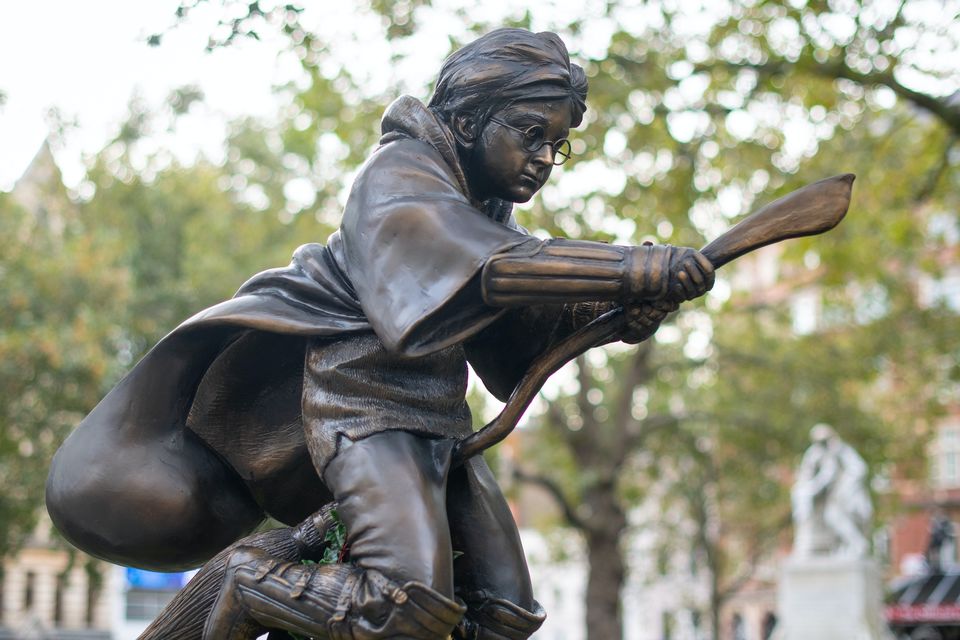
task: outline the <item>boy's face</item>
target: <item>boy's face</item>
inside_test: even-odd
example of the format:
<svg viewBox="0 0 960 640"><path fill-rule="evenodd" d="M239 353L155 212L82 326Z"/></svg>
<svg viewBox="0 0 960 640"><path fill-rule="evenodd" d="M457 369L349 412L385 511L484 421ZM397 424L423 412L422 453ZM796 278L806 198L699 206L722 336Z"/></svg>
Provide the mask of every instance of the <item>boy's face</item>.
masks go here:
<svg viewBox="0 0 960 640"><path fill-rule="evenodd" d="M550 175L555 157L555 151L552 142L568 137L572 114L572 109L569 98L548 101L520 102L495 112L485 125L477 140L474 154L468 170L470 185L475 197L482 201L494 197L517 203L526 202L542 187ZM523 132L534 126L542 127L544 144L534 152L526 149Z"/></svg>

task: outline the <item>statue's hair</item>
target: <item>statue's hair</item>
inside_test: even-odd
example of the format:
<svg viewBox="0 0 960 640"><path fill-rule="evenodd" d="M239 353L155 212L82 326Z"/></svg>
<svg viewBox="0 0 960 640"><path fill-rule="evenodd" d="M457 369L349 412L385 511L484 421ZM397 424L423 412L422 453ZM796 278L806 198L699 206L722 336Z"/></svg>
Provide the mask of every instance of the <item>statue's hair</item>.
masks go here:
<svg viewBox="0 0 960 640"><path fill-rule="evenodd" d="M445 121L450 122L453 116L459 114L470 114L483 123L495 112L514 103L524 101L570 98L572 107L572 127L580 126L584 112L588 86L586 76L581 67L570 62L566 46L556 34L549 32L534 33L524 29L504 28L488 33L451 54L442 66L429 107Z"/></svg>

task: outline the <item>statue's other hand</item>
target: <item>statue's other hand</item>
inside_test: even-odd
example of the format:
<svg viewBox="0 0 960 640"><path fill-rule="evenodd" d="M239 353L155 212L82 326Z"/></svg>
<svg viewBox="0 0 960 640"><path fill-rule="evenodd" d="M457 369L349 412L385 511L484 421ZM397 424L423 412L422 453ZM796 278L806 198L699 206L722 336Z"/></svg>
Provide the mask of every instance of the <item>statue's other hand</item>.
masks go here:
<svg viewBox="0 0 960 640"><path fill-rule="evenodd" d="M662 299L653 301L627 305L625 308L627 323L620 336L621 340L629 344L636 344L651 337L658 329L664 318L670 313L677 310L679 303L672 300Z"/></svg>

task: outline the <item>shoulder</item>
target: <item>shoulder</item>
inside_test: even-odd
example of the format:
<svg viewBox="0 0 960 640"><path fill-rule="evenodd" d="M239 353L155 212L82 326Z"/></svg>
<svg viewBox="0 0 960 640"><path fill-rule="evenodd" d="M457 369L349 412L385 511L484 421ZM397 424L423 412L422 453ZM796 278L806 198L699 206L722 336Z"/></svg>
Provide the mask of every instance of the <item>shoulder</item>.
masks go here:
<svg viewBox="0 0 960 640"><path fill-rule="evenodd" d="M394 179L434 182L447 184L459 191L455 174L438 150L426 142L411 138L400 138L381 145L369 158L358 175L358 181L372 176L389 183Z"/></svg>

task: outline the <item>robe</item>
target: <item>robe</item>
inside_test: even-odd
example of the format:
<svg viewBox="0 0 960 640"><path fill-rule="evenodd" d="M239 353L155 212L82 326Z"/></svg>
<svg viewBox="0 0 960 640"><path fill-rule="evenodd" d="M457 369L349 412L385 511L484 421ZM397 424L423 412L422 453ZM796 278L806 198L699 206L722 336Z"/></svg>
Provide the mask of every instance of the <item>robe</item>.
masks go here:
<svg viewBox="0 0 960 640"><path fill-rule="evenodd" d="M509 204L495 199L481 204L472 199L449 130L417 100L403 96L389 107L382 122L383 139L356 177L340 228L325 245L307 244L297 250L289 266L255 275L230 299L192 316L158 343L76 428L54 457L47 485L47 506L55 525L71 543L95 556L123 564L167 570L196 566L258 525L266 514L292 525L331 499L304 444L302 398L306 346L375 336L386 353L409 359L426 358L456 346L494 394L504 400L533 358L546 347L561 321L561 306L508 310L485 305L480 292L479 273L490 256L537 241L512 221Z"/></svg>

